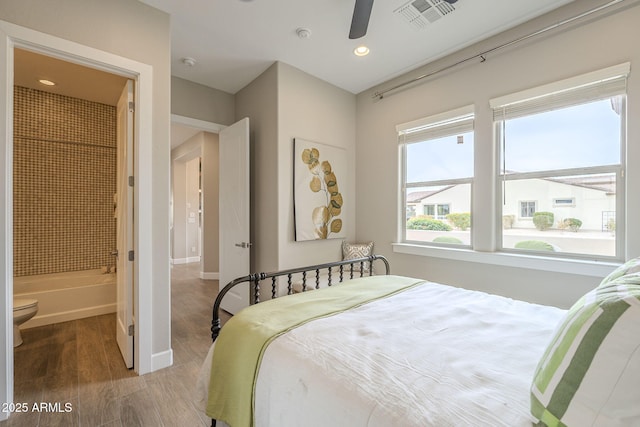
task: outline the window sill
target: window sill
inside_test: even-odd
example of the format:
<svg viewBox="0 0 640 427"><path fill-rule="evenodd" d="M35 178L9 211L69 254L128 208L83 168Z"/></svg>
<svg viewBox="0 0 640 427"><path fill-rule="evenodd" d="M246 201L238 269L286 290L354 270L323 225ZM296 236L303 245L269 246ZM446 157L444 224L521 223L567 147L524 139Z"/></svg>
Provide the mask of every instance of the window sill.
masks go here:
<svg viewBox="0 0 640 427"><path fill-rule="evenodd" d="M393 243L393 252L398 253L431 257L462 261L538 270L572 274L603 278L621 264L613 262L553 258L547 257L498 252L481 252L468 249L433 247L407 243Z"/></svg>

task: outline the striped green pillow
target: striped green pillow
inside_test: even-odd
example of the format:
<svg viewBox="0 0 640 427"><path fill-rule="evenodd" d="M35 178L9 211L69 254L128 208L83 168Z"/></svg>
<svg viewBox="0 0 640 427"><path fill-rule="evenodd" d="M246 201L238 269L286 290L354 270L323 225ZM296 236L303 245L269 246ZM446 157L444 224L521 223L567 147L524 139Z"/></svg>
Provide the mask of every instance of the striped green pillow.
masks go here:
<svg viewBox="0 0 640 427"><path fill-rule="evenodd" d="M601 285L612 281L618 278L628 274L636 273L640 272L640 258L633 258L620 266L602 280Z"/></svg>
<svg viewBox="0 0 640 427"><path fill-rule="evenodd" d="M531 413L541 426L607 426L640 426L640 272L624 275L602 284L581 298L568 312L540 361L536 370L531 390Z"/></svg>

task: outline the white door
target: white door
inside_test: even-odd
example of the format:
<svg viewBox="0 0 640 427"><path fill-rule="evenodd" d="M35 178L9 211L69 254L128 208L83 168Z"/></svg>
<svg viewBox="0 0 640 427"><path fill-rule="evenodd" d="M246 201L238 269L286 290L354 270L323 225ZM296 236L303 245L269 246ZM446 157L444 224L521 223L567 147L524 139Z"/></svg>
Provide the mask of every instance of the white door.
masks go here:
<svg viewBox="0 0 640 427"><path fill-rule="evenodd" d="M133 178L133 127L134 123L133 82L129 80L124 88L117 105L117 191L115 199L115 209L117 232L117 274L117 316L116 320L117 336L117 342L127 368L132 368L134 361L133 310L133 263L129 259L129 254L133 247L133 183L129 177Z"/></svg>
<svg viewBox="0 0 640 427"><path fill-rule="evenodd" d="M220 258L219 263L220 275L219 285L220 289L235 278L248 275L250 266L250 244L249 240L250 216L249 148L249 119L245 118L219 132L219 194ZM222 308L230 313L234 313L249 305L249 286L244 284L233 288L225 297L222 302Z"/></svg>

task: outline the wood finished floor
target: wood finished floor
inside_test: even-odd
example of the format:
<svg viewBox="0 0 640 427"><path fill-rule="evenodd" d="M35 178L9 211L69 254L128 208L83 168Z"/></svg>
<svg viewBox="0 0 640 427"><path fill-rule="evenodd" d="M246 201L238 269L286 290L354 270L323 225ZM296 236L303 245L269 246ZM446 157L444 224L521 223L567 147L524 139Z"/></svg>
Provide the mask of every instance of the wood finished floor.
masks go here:
<svg viewBox="0 0 640 427"><path fill-rule="evenodd" d="M192 396L198 371L210 344L210 326L211 306L217 292L218 282L198 279L197 264L175 265L172 269L172 345L174 362L172 367L141 376L125 368L115 340L115 314L111 314L23 330L24 344L14 350L14 402L27 402L30 410L24 413L15 413L7 420L0 423L0 427L71 426L89 427L180 426L209 426L211 421L193 405ZM67 404L71 404L71 412L36 412L31 410L33 404L41 402Z"/></svg>

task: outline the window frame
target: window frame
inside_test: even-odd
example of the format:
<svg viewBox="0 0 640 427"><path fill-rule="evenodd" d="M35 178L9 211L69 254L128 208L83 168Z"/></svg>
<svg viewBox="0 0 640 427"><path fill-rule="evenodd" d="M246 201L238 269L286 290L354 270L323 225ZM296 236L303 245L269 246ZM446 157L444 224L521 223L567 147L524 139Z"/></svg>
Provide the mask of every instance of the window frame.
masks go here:
<svg viewBox="0 0 640 427"><path fill-rule="evenodd" d="M552 89L557 90L615 76L628 76L630 71L630 62L598 70L500 97L488 99L487 107L481 107L477 114L474 129L475 139L474 146L474 182L471 187L472 197L471 212L476 220L476 227L471 229L471 247L442 247L434 244L428 245L406 241L404 231L404 212L406 188L402 186L403 174L406 166L403 162L402 144L399 144L399 169L398 204L400 213L397 231L398 240L391 245L394 253L429 257L452 261L472 262L509 267L542 270L549 272L567 273L602 278L625 259L627 246L635 240L627 235L625 224L627 204L636 202L636 197L629 198L623 203L618 196L616 210L616 231L618 235L615 258L606 258L581 255L573 256L562 252L556 257L550 257L542 253L528 252L511 252L501 250L502 211L500 205L502 201L500 188L502 184L499 174L500 156L500 145L495 143L498 131L491 117L491 111L498 102L537 96ZM628 139L626 133L626 127L628 112L625 105L625 116L622 120L620 171L616 174L617 193L624 194L626 185L627 149ZM486 138L491 138L492 153L478 151L481 143L486 146ZM479 167L485 168L493 165L493 170L478 170ZM477 105L483 104L484 100L475 100ZM485 203L489 195L491 200L490 204ZM480 194L481 200L477 199L476 194ZM479 138L485 138L484 144ZM478 222L482 228L477 227ZM396 130L402 127L398 125Z"/></svg>
<svg viewBox="0 0 640 427"><path fill-rule="evenodd" d="M460 244L438 243L425 241L407 240L406 222L407 191L412 188L459 185L468 183L470 187L470 204L471 210L473 205L473 185L474 177L439 180L406 183L407 169L407 148L408 144L424 142L433 139L465 133L474 132L475 110L473 104L445 112L397 125L396 129L399 151L399 187L400 191L398 213L398 229L397 234L401 243L415 245L436 247L440 246L471 249L472 243L468 245ZM470 242L473 242L473 227L470 227ZM435 213L437 214L437 204L433 203ZM419 139L418 136L426 136L426 139ZM475 157L475 145L474 147L474 159Z"/></svg>
<svg viewBox="0 0 640 427"><path fill-rule="evenodd" d="M619 262L625 259L626 232L625 223L626 187L625 183L626 153L627 101L626 80L630 71L630 62L614 66L490 100L494 118L493 122L498 162L496 170L497 196L496 217L502 217L503 184L507 181L515 180L609 173L616 174L616 210L615 214L616 228L615 254L611 256L564 252L545 254L545 257L612 262ZM533 115L541 112L550 111L613 97L622 94L620 108L622 112L620 116L620 156L618 164L516 173L506 173L503 156L503 123L506 119ZM496 227L496 251L501 252L522 254L526 256L528 252L535 256L535 252L512 249L503 247L503 229ZM551 100L547 106L542 102L546 99ZM531 108L527 109L529 101Z"/></svg>

